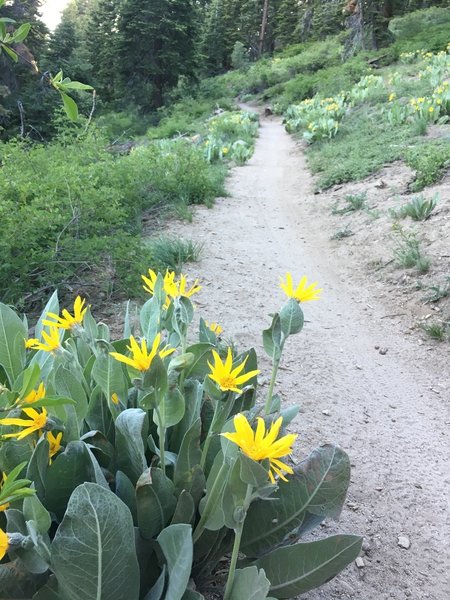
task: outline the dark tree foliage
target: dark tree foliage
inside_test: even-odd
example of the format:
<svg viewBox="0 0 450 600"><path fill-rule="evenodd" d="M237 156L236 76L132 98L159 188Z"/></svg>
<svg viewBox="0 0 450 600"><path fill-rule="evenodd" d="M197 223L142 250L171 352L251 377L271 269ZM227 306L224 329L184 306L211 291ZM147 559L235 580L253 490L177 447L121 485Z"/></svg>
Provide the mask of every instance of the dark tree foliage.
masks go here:
<svg viewBox="0 0 450 600"><path fill-rule="evenodd" d="M118 67L119 57L118 50L119 34L118 29L119 7L120 2L116 0L98 0L90 12L87 24L86 39L86 46L88 50L89 59L92 66L92 78L90 82L97 90L101 99L107 102L114 101L119 93L119 84Z"/></svg>
<svg viewBox="0 0 450 600"><path fill-rule="evenodd" d="M180 76L193 77L196 70L196 27L197 19L195 6L193 0L124 0L120 9L117 24L118 34L117 59L120 93L124 94L145 110L155 109L163 105L165 96L170 89L177 85Z"/></svg>
<svg viewBox="0 0 450 600"><path fill-rule="evenodd" d="M34 97L40 89L40 78L35 63L39 61L46 47L48 30L44 23L40 19L39 9L41 4L41 0L15 0L0 9L0 16L14 19L18 25L25 22L31 23L32 28L24 43L18 44L15 49L19 57L18 64L13 63L3 52L0 56L0 133L3 127L16 134L27 124L28 118L34 120L33 114L38 110L39 101Z"/></svg>

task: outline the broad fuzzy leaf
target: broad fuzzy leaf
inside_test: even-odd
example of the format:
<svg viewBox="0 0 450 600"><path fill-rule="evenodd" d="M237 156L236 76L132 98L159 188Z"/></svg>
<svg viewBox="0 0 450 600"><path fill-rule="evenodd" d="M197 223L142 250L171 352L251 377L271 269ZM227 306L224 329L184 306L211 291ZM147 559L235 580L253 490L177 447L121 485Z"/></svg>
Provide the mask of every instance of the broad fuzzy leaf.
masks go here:
<svg viewBox="0 0 450 600"><path fill-rule="evenodd" d="M309 513L323 517L338 518L344 501L350 478L350 464L347 454L339 448L332 445L325 445L313 451L310 456L295 469L295 476L289 476L289 482L280 482L278 491L273 495L271 501L256 501L250 507L245 523L241 548L247 556L257 556L269 551L273 547L283 542L284 538L290 534L296 534Z"/></svg>
<svg viewBox="0 0 450 600"><path fill-rule="evenodd" d="M100 600L104 598L110 600L139 600L139 569L136 556L133 525L130 512L120 499L111 491L92 483L85 483L74 490L71 497L63 520L57 531L51 547L52 559L52 568L58 580L63 600Z"/></svg>
<svg viewBox="0 0 450 600"><path fill-rule="evenodd" d="M7 375L11 386L25 366L25 340L27 337L27 332L22 321L10 307L4 304L0 303L0 365L2 365Z"/></svg>
<svg viewBox="0 0 450 600"><path fill-rule="evenodd" d="M184 524L176 524L168 527L161 532L157 539L166 559L169 577L169 581L165 596L165 600L181 600L187 587L191 572L193 556L192 530L190 525Z"/></svg>
<svg viewBox="0 0 450 600"><path fill-rule="evenodd" d="M297 544L276 549L269 554L264 556L254 563L256 567L264 569L265 573L271 584L269 593L276 598L289 599L322 585L334 577L357 557L361 549L362 537L350 535L337 535L318 541Z"/></svg>

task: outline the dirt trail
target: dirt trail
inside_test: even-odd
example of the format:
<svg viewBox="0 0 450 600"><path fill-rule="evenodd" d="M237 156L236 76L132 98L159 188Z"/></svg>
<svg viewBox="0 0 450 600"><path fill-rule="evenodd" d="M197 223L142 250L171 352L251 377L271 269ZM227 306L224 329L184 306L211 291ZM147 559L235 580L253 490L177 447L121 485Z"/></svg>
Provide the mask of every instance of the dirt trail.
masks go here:
<svg viewBox="0 0 450 600"><path fill-rule="evenodd" d="M247 166L235 169L228 182L229 197L218 201L214 209L199 208L192 224L174 223L170 229L181 236L205 241L204 258L188 270L204 284L199 307L204 318L222 323L225 337L235 338L242 348L254 345L263 357L260 331L270 323L269 313L279 308L285 299L278 286L279 276L290 270L296 278L304 274L324 288L322 301L304 304L307 325L301 335L290 338L277 386L286 403L300 402L302 411L291 429L299 433L297 446L299 459L321 442L336 442L349 453L352 463L352 481L340 523L325 523L323 535L336 532L359 533L365 536L364 568L351 565L345 572L319 590L305 594L308 600L343 598L364 600L405 599L449 600L450 596L450 526L448 513L450 481L449 406L449 373L448 350L431 353L402 334L402 323L387 316L396 311L377 292L370 281L364 282L350 264L335 254L315 206L320 200L311 194L311 179L300 151L276 119L263 121L254 156ZM406 536L410 542L408 550L398 546L398 536ZM267 385L269 365L263 360L262 384ZM388 351L381 355L377 347Z"/></svg>

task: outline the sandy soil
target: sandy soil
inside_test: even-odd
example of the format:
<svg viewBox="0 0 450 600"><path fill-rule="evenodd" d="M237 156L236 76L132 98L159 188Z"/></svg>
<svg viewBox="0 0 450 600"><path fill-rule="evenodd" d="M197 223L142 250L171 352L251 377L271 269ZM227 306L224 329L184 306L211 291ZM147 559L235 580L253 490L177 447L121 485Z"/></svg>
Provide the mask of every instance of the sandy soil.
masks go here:
<svg viewBox="0 0 450 600"><path fill-rule="evenodd" d="M290 270L296 278L304 274L324 288L322 301L304 304L307 323L303 332L289 340L277 387L286 403L301 403L302 411L291 429L299 433L297 459L322 442L334 442L350 454L353 469L348 498L339 523L326 523L321 534L339 532L358 533L364 536L363 568L352 564L345 572L321 588L303 596L309 600L354 599L364 600L405 599L449 600L450 596L450 556L449 487L450 481L449 344L439 344L411 333L412 317L378 277L368 274L364 238L356 252L329 238L337 226L328 206L332 196L314 195L302 152L276 119L264 119L253 159L244 167L235 169L228 182L229 197L218 200L213 210L199 207L192 223L171 223L170 233L205 242L202 261L186 269L191 276L200 277L203 287L198 303L199 311L207 320L221 322L226 337L234 338L242 348L254 346L262 358L261 330L271 323L268 314L282 306L283 292L278 288L279 276ZM268 361L263 359L261 382L264 388L269 380ZM408 550L398 545L399 535L409 539Z"/></svg>

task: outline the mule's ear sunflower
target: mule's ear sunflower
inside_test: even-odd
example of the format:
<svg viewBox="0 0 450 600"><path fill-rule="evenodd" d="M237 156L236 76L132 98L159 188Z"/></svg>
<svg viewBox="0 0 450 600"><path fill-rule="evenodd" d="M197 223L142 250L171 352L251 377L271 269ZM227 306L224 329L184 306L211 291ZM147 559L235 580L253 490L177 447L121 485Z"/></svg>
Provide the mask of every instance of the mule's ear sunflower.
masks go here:
<svg viewBox="0 0 450 600"><path fill-rule="evenodd" d="M271 482L275 484L275 474L285 481L287 481L284 473L293 474L292 468L279 459L292 453L292 446L296 439L297 434L289 434L277 439L282 423L282 417L280 417L271 425L270 429L266 431L264 420L259 417L255 433L246 418L243 414L237 414L234 418L235 433L223 433L221 435L239 446L244 453L253 460L258 461L268 459L270 467L268 473Z"/></svg>

